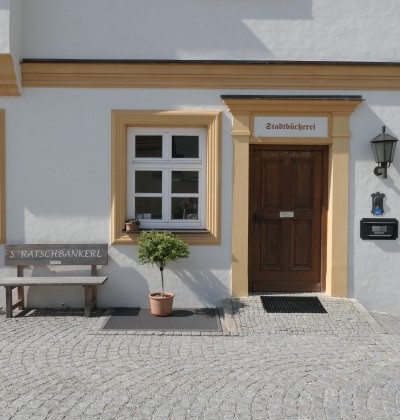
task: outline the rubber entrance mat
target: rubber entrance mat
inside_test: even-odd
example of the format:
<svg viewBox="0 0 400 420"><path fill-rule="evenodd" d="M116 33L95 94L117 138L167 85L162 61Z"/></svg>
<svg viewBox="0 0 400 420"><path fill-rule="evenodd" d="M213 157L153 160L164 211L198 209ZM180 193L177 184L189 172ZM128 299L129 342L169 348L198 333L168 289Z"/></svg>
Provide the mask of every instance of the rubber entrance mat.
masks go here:
<svg viewBox="0 0 400 420"><path fill-rule="evenodd" d="M138 330L177 331L222 331L218 314L215 308L189 309L175 309L170 317L158 317L151 314L148 308L115 308L103 328L105 330Z"/></svg>
<svg viewBox="0 0 400 420"><path fill-rule="evenodd" d="M327 313L327 312L318 298L319 297L309 297L287 296L261 296L262 303L264 308L266 312L271 313Z"/></svg>

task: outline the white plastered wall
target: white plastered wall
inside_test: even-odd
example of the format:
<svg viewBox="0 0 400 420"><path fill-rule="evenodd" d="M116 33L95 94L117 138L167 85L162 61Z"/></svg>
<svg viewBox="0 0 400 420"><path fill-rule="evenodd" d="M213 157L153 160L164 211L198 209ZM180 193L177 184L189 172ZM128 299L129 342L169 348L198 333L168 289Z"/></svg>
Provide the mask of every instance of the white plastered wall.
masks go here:
<svg viewBox="0 0 400 420"><path fill-rule="evenodd" d="M52 243L109 242L110 225L111 163L111 109L220 109L224 111L222 149L222 246L191 246L191 258L172 265L166 273L166 287L177 293L177 305L184 307L212 306L221 304L221 300L230 295L232 156L231 123L229 115L222 105L220 95L229 93L288 94L288 91L229 91L169 90L146 90L24 89L22 98L0 99L0 108L6 108L7 122L7 236L9 243ZM371 194L377 191L385 193L385 217L400 218L400 151L388 171L388 180L383 180L373 174L374 163L369 140L380 132L382 124L393 136L400 137L400 94L387 92L341 92L336 94L361 94L365 100L351 117L349 225L349 248L349 296L356 298L369 309L399 313L400 289L397 284L400 270L400 241L362 241L359 237L359 220L371 216ZM136 246L122 246L110 247L110 263L100 271L109 275L109 281L99 290L99 304L103 306L146 306L148 292L159 287L158 271L138 264ZM83 298L80 288L66 288L62 290L31 288L27 301L33 306L56 306L63 302L70 306L82 306ZM5 269L0 266L0 277L15 275L13 268ZM0 305L4 305L4 291L0 289ZM309 92L315 94L328 94L333 92ZM3 247L0 247L0 258L3 259Z"/></svg>
<svg viewBox="0 0 400 420"><path fill-rule="evenodd" d="M400 137L400 94L395 92L305 92L255 91L145 90L23 89L21 98L0 98L0 108L6 109L7 134L7 242L109 242L111 109L223 109L219 94L362 94L366 100L351 117L349 226L349 255L349 296L357 298L370 309L399 313L400 289L397 282L400 269L400 241L362 241L359 237L359 219L370 216L371 194L377 191L385 193L386 217L400 218L400 149L385 181L374 176L372 154L368 142L385 124L389 133ZM12 1L10 18L10 0L0 0L0 53L12 53L14 58L131 59L305 60L382 61L400 61L400 1L386 0L383 8L381 0L350 0L340 4L318 0L164 0L58 0ZM173 266L167 274L167 286L177 292L177 303L181 306L213 306L230 292L231 234L232 145L229 116L224 109L223 128L222 247L192 247L191 258ZM100 305L143 306L148 292L159 284L150 269L137 265L136 248L132 246L110 247L110 265L102 269L111 279L99 292ZM34 305L57 305L63 302L73 306L82 304L81 289L47 290L37 288L29 291L29 302ZM15 274L13 269L5 269L0 265L0 277ZM0 305L4 305L4 291L0 289ZM0 246L0 258L2 262L4 249Z"/></svg>
<svg viewBox="0 0 400 420"><path fill-rule="evenodd" d="M11 54L13 59L15 72L17 79L18 85L21 86L21 78L20 61L22 57L22 25L23 7L22 0L0 0L0 54Z"/></svg>
<svg viewBox="0 0 400 420"><path fill-rule="evenodd" d="M340 3L321 0L148 0L36 0L24 2L24 58L124 59L163 59L304 60L389 61L400 61L400 2L396 0L356 0L348 0Z"/></svg>
<svg viewBox="0 0 400 420"><path fill-rule="evenodd" d="M7 243L110 243L111 175L111 109L224 109L217 92L163 91L161 96L158 90L101 90L25 89L20 99L0 99L0 108L6 108L7 130ZM232 159L229 118L224 116L223 166L222 246L192 246L190 258L171 264L165 273L166 287L176 293L176 304L181 307L198 307L220 305L222 299L230 294L230 222L231 218L230 199L232 171L230 163ZM136 246L116 246L109 249L109 266L101 269L101 274L109 275L109 281L99 290L99 304L103 306L146 306L148 293L160 288L159 270L138 265ZM59 290L38 287L29 289L28 304L35 306L58 306L62 303L72 306L83 305L83 294L80 288L66 288ZM15 275L15 269L0 267L0 277ZM50 267L42 270L35 268L35 275L49 274ZM0 289L0 306L4 299L4 291ZM4 248L0 247L0 258L3 259Z"/></svg>
<svg viewBox="0 0 400 420"><path fill-rule="evenodd" d="M360 222L361 218L374 218L371 213L372 205L372 194L378 192L385 193L384 204L385 213L382 217L400 219L400 148L396 151L395 159L388 171L388 179L383 179L374 175L373 170L376 165L373 156L369 141L381 132L381 128L384 124L388 133L400 139L400 92L364 92L365 103L356 110L351 120L351 128L352 138L350 148L351 157L350 172L350 186L349 209L350 224L349 231L349 295L355 297L369 309L379 311L393 313L400 313L400 240L360 240Z"/></svg>
<svg viewBox="0 0 400 420"><path fill-rule="evenodd" d="M23 26L23 0L11 0L10 3L10 51L13 58L15 73L17 78L17 82L20 88L21 86L21 74L20 61L23 57L22 58Z"/></svg>
<svg viewBox="0 0 400 420"><path fill-rule="evenodd" d="M0 0L0 54L10 54L10 9L9 0Z"/></svg>

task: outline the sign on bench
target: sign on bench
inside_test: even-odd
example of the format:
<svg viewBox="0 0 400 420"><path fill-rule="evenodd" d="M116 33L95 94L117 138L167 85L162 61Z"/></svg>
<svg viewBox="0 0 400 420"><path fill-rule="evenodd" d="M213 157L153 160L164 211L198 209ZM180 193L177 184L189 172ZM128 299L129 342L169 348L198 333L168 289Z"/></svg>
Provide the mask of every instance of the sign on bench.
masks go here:
<svg viewBox="0 0 400 420"><path fill-rule="evenodd" d="M97 265L108 265L108 244L76 244L72 245L56 244L21 244L17 245L5 245L5 258L4 262L5 266L17 266L17 277L12 277L0 279L0 286L6 287L6 317L12 317L12 310L17 307L24 308L24 286L49 286L60 285L65 286L80 285L84 287L85 295L85 315L90 316L91 310L95 308L97 303L97 286L105 283L107 277L97 276ZM83 277L67 277L63 276L47 277L24 277L24 266L44 266L47 265L91 265L91 276ZM12 304L12 289L18 287L18 303Z"/></svg>
<svg viewBox="0 0 400 420"><path fill-rule="evenodd" d="M51 244L39 245L5 245L5 265L13 266L24 265L106 265L108 262L108 248L107 244L93 244L65 245L49 245Z"/></svg>

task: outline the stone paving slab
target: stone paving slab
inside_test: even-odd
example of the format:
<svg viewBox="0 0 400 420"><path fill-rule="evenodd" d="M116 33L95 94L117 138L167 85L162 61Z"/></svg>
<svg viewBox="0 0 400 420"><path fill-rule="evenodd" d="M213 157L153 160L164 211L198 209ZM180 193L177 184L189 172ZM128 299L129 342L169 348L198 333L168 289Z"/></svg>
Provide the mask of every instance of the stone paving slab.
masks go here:
<svg viewBox="0 0 400 420"><path fill-rule="evenodd" d="M369 314L354 301L331 302L330 316L325 324L320 321L304 319L290 329L286 324L278 331L278 319L270 320L264 331L261 327L265 314L261 312L256 316L258 306L252 296L238 305L240 310L231 317L236 326L242 328L236 335L202 336L101 334L101 328L107 317L103 314L93 318L71 315L36 316L8 319L0 315L0 419L234 419L400 419L400 317L377 313ZM251 313L255 317L250 327ZM290 320L281 318L285 324ZM306 328L311 321L312 327Z"/></svg>

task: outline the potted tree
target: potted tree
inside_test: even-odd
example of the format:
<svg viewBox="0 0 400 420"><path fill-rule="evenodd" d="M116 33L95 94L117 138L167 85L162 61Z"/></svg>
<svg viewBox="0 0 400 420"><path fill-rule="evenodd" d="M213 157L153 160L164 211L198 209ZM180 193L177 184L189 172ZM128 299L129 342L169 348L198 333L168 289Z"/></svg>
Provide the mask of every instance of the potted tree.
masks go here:
<svg viewBox="0 0 400 420"><path fill-rule="evenodd" d="M138 241L138 254L140 262L144 264L156 266L159 268L161 277L161 292L154 292L149 295L151 314L158 316L169 316L172 312L174 293L170 292L165 292L164 287L164 277L163 273L165 268L169 262L173 261L175 262L182 258L187 258L189 255L189 248L188 244L176 235L170 232L150 231L140 233Z"/></svg>
<svg viewBox="0 0 400 420"><path fill-rule="evenodd" d="M127 232L131 232L138 231L140 225L140 221L139 220L135 218L136 219L127 219L125 223L125 231Z"/></svg>

